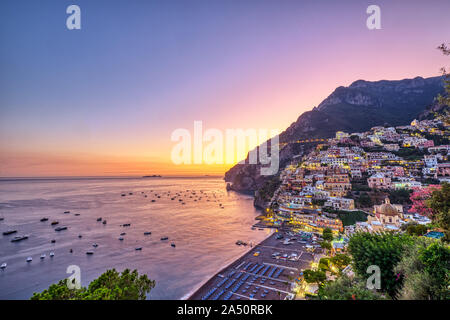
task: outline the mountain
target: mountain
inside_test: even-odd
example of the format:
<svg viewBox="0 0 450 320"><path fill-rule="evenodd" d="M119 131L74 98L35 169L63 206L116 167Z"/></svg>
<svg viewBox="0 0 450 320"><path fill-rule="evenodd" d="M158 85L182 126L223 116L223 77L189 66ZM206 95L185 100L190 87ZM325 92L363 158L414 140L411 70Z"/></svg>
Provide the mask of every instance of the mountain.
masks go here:
<svg viewBox="0 0 450 320"><path fill-rule="evenodd" d="M358 80L347 87L339 87L317 106L310 111L305 112L280 135L279 139L281 143L314 138L328 138L334 136L336 131L343 131L349 133L366 131L375 126L385 125L389 126L406 125L423 113L426 108L432 105L437 95L444 93L443 76L427 78L417 77L413 79L372 81ZM246 192L258 190L270 177L259 175L260 164L237 164L225 173L225 181L230 183L229 188L237 191ZM288 144L280 150L280 169L286 165L294 156L303 154L315 146L310 144Z"/></svg>

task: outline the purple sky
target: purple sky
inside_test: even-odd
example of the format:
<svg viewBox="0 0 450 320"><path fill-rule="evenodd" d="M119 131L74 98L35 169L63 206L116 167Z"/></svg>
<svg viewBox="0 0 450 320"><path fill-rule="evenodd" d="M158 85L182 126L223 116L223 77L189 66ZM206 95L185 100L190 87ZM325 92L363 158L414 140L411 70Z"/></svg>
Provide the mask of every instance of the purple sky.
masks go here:
<svg viewBox="0 0 450 320"><path fill-rule="evenodd" d="M376 1L224 0L135 1L71 0L44 1L2 0L0 6L0 176L104 175L135 174L151 171L178 173L188 169L176 167L170 163L171 133L178 128L193 129L193 120L202 120L205 128L248 128L285 129L303 112L318 104L339 85L347 85L358 79L373 80L436 76L447 61L435 48L441 43L450 41L450 0L423 1L403 0ZM66 8L71 4L79 5L82 12L82 29L69 31L66 27ZM381 7L381 30L368 30L366 26L366 7L374 3ZM223 172L225 167L199 168L206 171Z"/></svg>

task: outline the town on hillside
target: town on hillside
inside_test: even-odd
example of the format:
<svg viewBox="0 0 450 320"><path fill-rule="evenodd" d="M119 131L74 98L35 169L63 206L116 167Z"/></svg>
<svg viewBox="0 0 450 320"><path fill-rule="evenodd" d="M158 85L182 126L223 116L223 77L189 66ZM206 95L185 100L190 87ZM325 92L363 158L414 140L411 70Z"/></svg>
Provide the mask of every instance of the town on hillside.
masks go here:
<svg viewBox="0 0 450 320"><path fill-rule="evenodd" d="M410 125L393 127L373 127L370 131L359 133L347 133L338 131L334 137L319 145L307 155L301 158L295 158L280 174L280 184L267 207L269 221L275 225L289 224L305 231L322 232L324 228L330 228L336 234L340 233L348 236L359 230L374 232L384 230L400 230L402 225L412 222L424 225L430 223L430 219L413 210L408 202L412 191L416 191L445 182L450 182L449 141L449 123L439 116L431 120L412 121Z"/></svg>
<svg viewBox="0 0 450 320"><path fill-rule="evenodd" d="M432 226L430 217L416 207L411 200L416 194L419 199L421 193L429 193L443 183L450 182L449 141L449 125L448 118L437 116L433 120L412 121L410 125L393 127L375 126L366 132L354 133L336 132L335 137L326 140L307 155L295 157L279 174L279 184L266 208L265 215L256 226L274 227L277 231L288 230L293 237L309 235L319 240L307 243L314 260L310 265L316 265L327 253L333 255L345 252L350 238L359 231L373 233L386 232L403 233L408 226L422 226L422 236L437 239L444 237L444 232L438 228L428 229ZM324 230L331 231L334 237L329 250L323 246L321 241ZM318 288L307 284L300 277L296 283L303 283L302 290L313 294Z"/></svg>

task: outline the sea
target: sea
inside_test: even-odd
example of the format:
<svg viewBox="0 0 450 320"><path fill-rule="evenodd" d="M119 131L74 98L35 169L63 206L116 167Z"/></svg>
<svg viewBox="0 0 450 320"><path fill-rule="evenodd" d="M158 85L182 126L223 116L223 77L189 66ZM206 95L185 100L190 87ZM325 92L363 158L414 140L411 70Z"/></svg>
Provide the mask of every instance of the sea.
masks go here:
<svg viewBox="0 0 450 320"><path fill-rule="evenodd" d="M253 197L226 190L225 182L219 177L157 177L153 178L127 177L128 178L0 179L0 264L7 263L7 267L0 271L0 299L29 299L32 295L69 276L68 269L79 268L82 286L86 286L105 271L114 268L119 271L126 269L136 269L157 283L150 293L147 299L185 299L218 271L248 251L251 245L256 244L269 236L269 230L251 229L260 213L253 207ZM10 241L16 235L28 235L28 239L17 242ZM3 236L3 232L11 229L18 230L15 234ZM247 247L235 245L238 239L249 243ZM54 231L58 227L66 226L68 230ZM93 255L87 255L86 251L93 251ZM31 257L32 261L27 263L27 257ZM39 259L42 254L46 255L44 259ZM41 218L49 218L42 223ZM169 240L160 240L166 236ZM50 224L57 220L57 225Z"/></svg>

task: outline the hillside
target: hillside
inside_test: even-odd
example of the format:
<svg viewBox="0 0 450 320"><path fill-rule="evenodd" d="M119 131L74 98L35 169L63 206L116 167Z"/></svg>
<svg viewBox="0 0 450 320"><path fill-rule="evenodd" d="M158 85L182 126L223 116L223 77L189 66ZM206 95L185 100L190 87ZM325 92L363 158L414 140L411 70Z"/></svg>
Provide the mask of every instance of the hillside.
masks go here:
<svg viewBox="0 0 450 320"><path fill-rule="evenodd" d="M317 106L310 111L305 112L280 135L280 143L312 138L328 138L334 136L336 131L343 131L349 133L367 131L372 127L381 125L394 126L407 124L424 112L426 108L433 104L436 96L444 91L444 85L441 77L435 77L427 78L417 77L413 79L372 81L358 80L347 87L339 87ZM257 191L270 177L259 175L259 165L238 164L225 173L225 181L229 182L231 189L242 192ZM300 155L314 146L310 144L287 144L280 152L280 168L286 165L293 156Z"/></svg>

